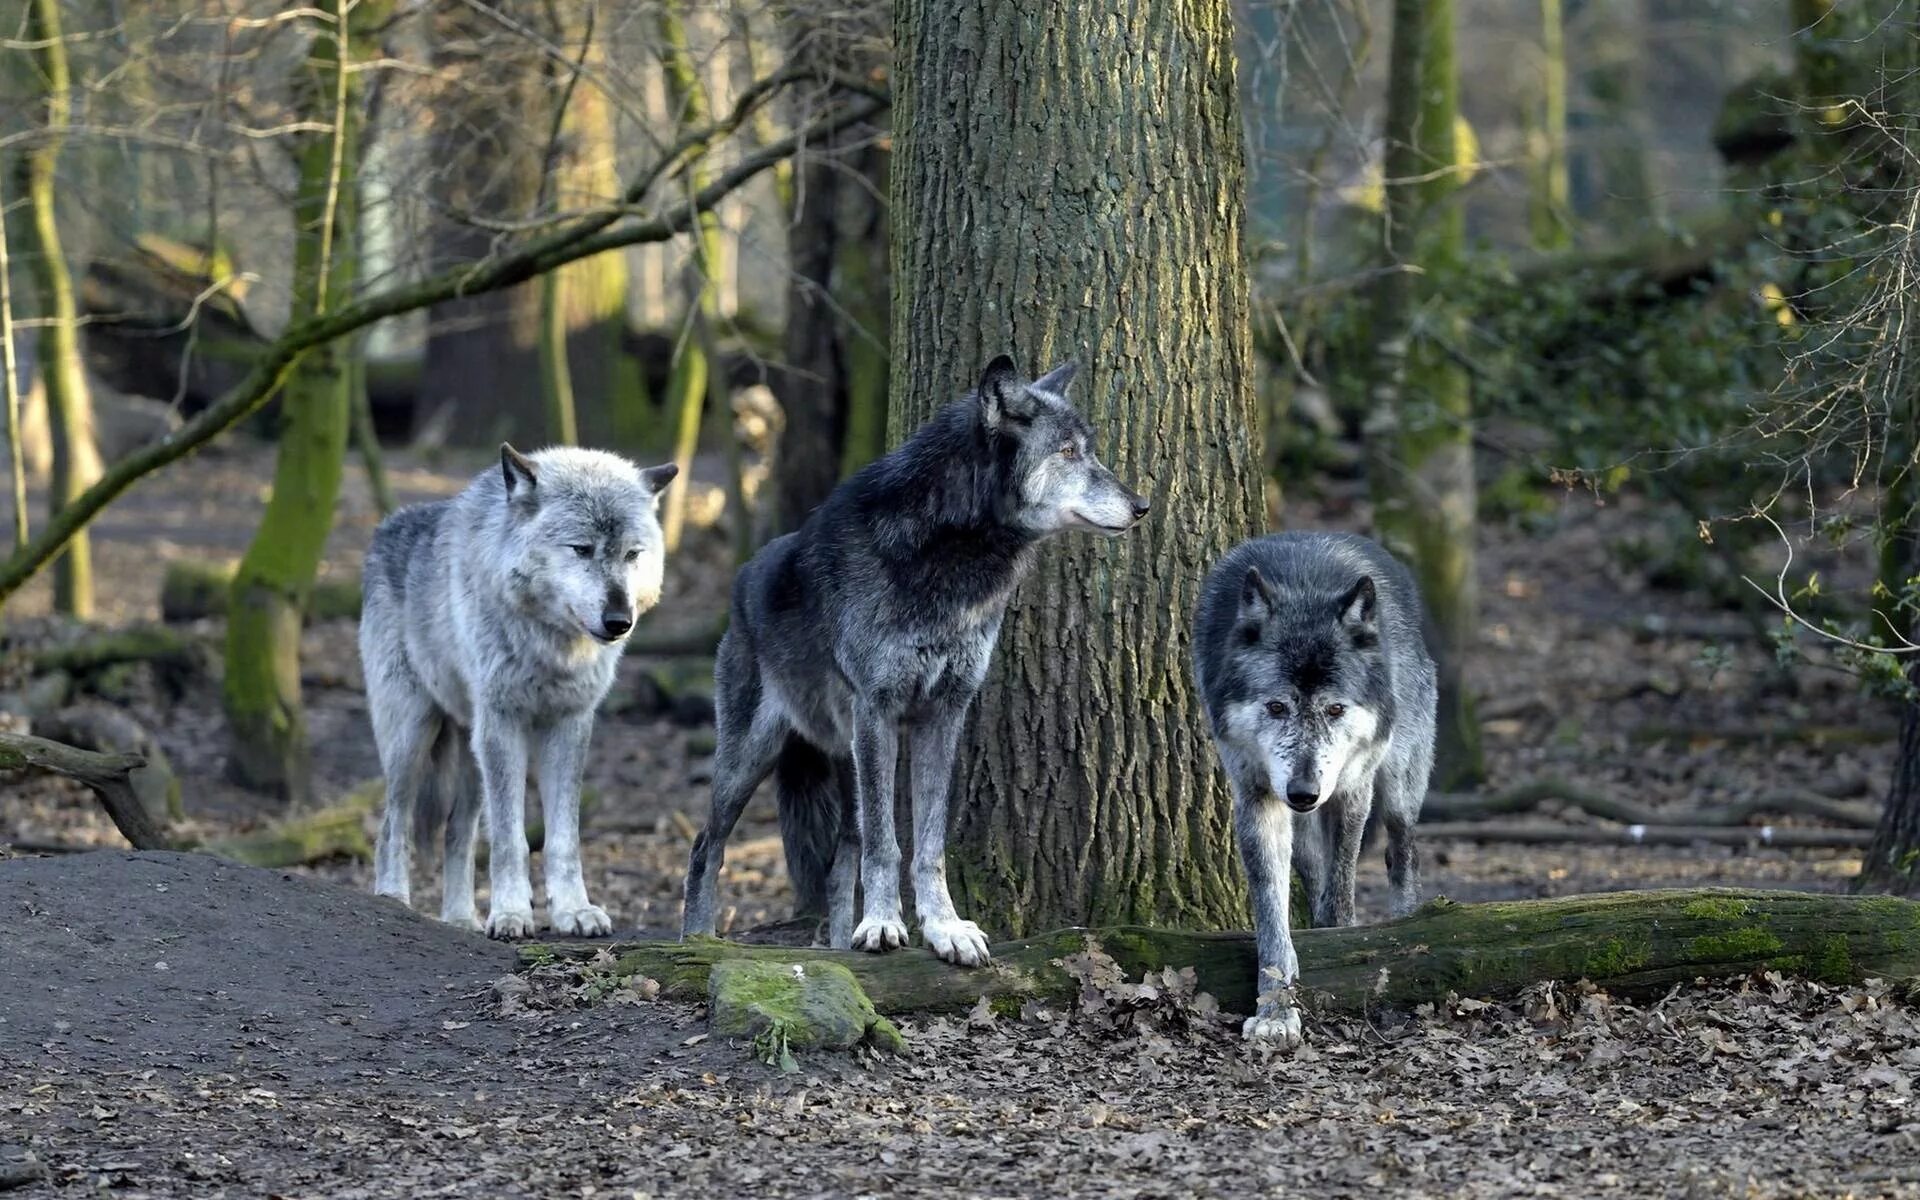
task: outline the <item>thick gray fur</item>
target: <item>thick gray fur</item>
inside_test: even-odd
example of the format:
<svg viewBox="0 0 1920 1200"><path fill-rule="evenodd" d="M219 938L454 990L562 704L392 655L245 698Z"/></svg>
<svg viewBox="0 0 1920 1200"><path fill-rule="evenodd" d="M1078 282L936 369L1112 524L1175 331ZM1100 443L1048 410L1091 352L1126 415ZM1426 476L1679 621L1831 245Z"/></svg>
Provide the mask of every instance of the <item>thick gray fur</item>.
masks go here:
<svg viewBox="0 0 1920 1200"><path fill-rule="evenodd" d="M1368 815L1377 807L1386 832L1391 915L1410 913L1419 898L1413 830L1425 797L1432 765L1437 691L1435 669L1424 639L1423 605L1411 573L1380 546L1358 535L1288 532L1238 545L1212 569L1202 587L1195 633L1195 671L1219 754L1234 790L1236 836L1250 885L1262 983L1260 1004L1243 1029L1247 1036L1298 1046L1301 1020L1289 992L1299 975L1288 915L1291 865L1302 877L1315 926L1353 924L1356 868Z"/></svg>
<svg viewBox="0 0 1920 1200"><path fill-rule="evenodd" d="M774 774L788 865L801 913L826 913L830 944L879 952L905 945L907 935L899 894L900 852L894 826L894 789L901 741L907 741L914 829L913 889L924 941L943 960L975 966L990 957L984 934L955 911L945 878L948 790L967 709L984 678L1008 600L1044 537L1073 528L1117 536L1143 517L1149 505L1096 460L1090 425L1062 395L1075 370L1069 363L1027 383L1004 355L988 365L975 392L944 407L903 445L850 478L795 532L771 542L739 573L716 669L717 746L711 815L694 846L685 887L684 933L709 935L715 929L717 880L727 840L749 798L767 775ZM856 884L864 905L855 924Z"/></svg>
<svg viewBox="0 0 1920 1200"><path fill-rule="evenodd" d="M608 689L634 620L659 600L665 549L656 516L657 495L676 474L672 464L643 471L623 458L598 451L556 448L525 456L503 445L501 461L449 500L400 509L380 524L365 558L360 646L373 725L386 783L386 804L376 852L375 892L410 901L410 838L446 814L443 921L480 929L473 888L475 833L483 810L487 817L491 894L487 933L509 939L535 932L524 814L525 788L531 765L543 804L545 867L550 924L561 935L610 934L610 917L587 899L579 852L579 788L595 710Z"/></svg>

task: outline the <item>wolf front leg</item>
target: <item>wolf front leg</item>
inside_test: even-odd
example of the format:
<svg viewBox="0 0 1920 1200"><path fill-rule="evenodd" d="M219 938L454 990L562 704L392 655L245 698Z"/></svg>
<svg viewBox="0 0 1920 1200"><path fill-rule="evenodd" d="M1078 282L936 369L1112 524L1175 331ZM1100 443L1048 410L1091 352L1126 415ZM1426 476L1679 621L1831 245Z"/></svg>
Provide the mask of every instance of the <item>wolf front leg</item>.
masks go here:
<svg viewBox="0 0 1920 1200"><path fill-rule="evenodd" d="M908 738L914 826L913 880L916 909L926 945L941 959L958 965L979 966L990 960L987 938L975 923L958 917L948 889L945 868L945 844L953 765L966 714L965 704L946 706L935 715L915 724Z"/></svg>
<svg viewBox="0 0 1920 1200"><path fill-rule="evenodd" d="M1256 991L1259 998L1255 1014L1243 1023L1243 1034L1247 1038L1274 1042L1290 1050L1302 1044L1301 1017L1289 994L1298 977L1298 962L1290 935L1289 920L1293 818L1277 798L1261 788L1244 786L1235 780L1235 830L1248 880L1253 912L1259 974Z"/></svg>
<svg viewBox="0 0 1920 1200"><path fill-rule="evenodd" d="M550 922L555 933L564 936L604 936L612 933L612 922L605 910L589 902L582 870L579 829L580 785L593 722L592 711L559 719L545 732L538 763L538 777L545 829L543 851Z"/></svg>
<svg viewBox="0 0 1920 1200"><path fill-rule="evenodd" d="M899 895L900 856L894 822L894 782L898 764L899 724L896 710L864 700L855 705L853 747L857 817L859 823L863 915L851 938L852 948L874 952L892 951L908 941Z"/></svg>
<svg viewBox="0 0 1920 1200"><path fill-rule="evenodd" d="M525 788L528 763L528 731L520 719L483 709L477 711L472 733L472 749L480 770L488 833L491 896L487 933L497 939L530 937L535 931L524 816Z"/></svg>

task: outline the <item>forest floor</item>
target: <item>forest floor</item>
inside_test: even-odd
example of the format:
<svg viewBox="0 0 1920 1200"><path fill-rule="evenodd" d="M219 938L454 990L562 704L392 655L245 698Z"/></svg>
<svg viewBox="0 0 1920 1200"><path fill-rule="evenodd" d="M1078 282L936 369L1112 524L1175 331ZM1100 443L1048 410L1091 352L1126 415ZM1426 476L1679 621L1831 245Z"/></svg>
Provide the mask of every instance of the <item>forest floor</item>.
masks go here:
<svg viewBox="0 0 1920 1200"><path fill-rule="evenodd" d="M104 848L100 853L0 860L0 1183L29 1154L45 1175L24 1191L212 1196L799 1195L1203 1195L1308 1188L1331 1195L1920 1195L1912 1080L1920 1065L1920 1021L1875 989L1832 990L1765 979L1688 989L1638 1006L1568 989L1524 1002L1317 1027L1305 1054L1286 1060L1239 1044L1232 1027L1178 1002L1137 1028L1070 1013L977 1025L960 1018L909 1022L906 1057L816 1055L786 1076L702 1035L697 1007L659 1002L577 1008L563 988L535 1007L505 1006L490 985L513 965L512 952L368 897L364 862L265 873L194 856L129 855L86 795L55 783L0 786L0 840ZM1535 513L1526 532L1490 524L1481 540L1482 634L1469 673L1482 699L1492 789L1548 778L1659 808L1701 808L1765 790L1872 801L1891 767L1893 724L1845 676L1783 672L1750 621L1650 584L1647 545L1667 535L1632 499L1601 506L1575 492ZM626 704L601 722L587 781L601 798L586 822L588 883L625 935L671 931L691 832L703 820L709 732ZM1427 892L1467 900L1704 883L1839 890L1859 868L1856 853L1703 847L1517 846L1431 841L1422 846ZM237 555L258 514L270 456L240 443L139 486L94 528L103 621L155 620L161 562ZM246 828L273 815L225 781L217 683L192 680L181 693L137 677L113 698L155 734L182 776L190 826L203 835ZM334 796L377 774L350 622L322 622L307 633L305 683L322 792ZM770 800L762 796L736 834L722 885L727 923L738 931L785 915L786 887ZM669 566L666 601L641 630L706 628L724 601L730 571L722 538L703 532ZM328 569L351 572L377 518L354 471ZM447 495L480 463L395 462L403 500ZM1365 513L1336 489L1292 521L1358 528ZM46 596L30 590L10 611L10 637L31 638ZM1379 913L1384 875L1372 854L1362 875L1362 913ZM634 657L623 666L622 696L663 664Z"/></svg>

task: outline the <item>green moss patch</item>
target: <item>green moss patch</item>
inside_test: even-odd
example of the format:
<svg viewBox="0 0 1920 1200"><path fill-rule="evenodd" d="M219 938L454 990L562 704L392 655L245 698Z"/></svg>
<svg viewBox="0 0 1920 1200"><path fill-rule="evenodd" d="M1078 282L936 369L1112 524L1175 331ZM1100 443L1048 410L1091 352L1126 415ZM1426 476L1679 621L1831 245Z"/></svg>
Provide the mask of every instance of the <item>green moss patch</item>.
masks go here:
<svg viewBox="0 0 1920 1200"><path fill-rule="evenodd" d="M710 1030L722 1036L751 1038L759 1058L789 1071L795 1068L792 1050L816 1048L844 1049L865 1044L898 1052L904 1049L904 1040L896 1027L878 1013L852 973L840 964L827 962L783 963L731 958L714 964L709 975Z"/></svg>

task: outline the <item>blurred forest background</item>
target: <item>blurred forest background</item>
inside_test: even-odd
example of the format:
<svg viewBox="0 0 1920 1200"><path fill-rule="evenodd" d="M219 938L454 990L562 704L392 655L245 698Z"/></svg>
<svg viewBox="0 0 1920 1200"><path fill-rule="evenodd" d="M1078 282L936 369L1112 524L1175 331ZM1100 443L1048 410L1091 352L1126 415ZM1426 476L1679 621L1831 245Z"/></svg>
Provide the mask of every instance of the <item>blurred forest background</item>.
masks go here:
<svg viewBox="0 0 1920 1200"><path fill-rule="evenodd" d="M603 827L677 833L699 801L704 670L733 566L903 432L889 349L916 299L890 289L889 166L900 110L891 106L893 7L876 2L678 3L673 0L318 0L313 4L12 0L0 5L0 281L16 550L0 567L11 670L3 705L19 724L95 750L164 750L176 777L158 820L205 836L338 798L373 772L350 641L359 548L383 511L457 488L499 443L579 442L684 467L664 512L675 555L666 603L641 629L611 717L651 732L616 742L598 785L648 794ZM1269 526L1330 525L1376 531L1417 564L1435 614L1447 688L1437 821L1547 811L1564 837L1601 844L1651 814L1683 846L1791 843L1840 852L1826 875L1911 887L1920 857L1920 732L1910 654L1915 608L1913 293L1920 9L1909 0L1245 0L1235 5L1238 95L1218 100L1244 130L1254 403L1258 436ZM0 840L53 847L95 837L63 809L17 800ZM1129 170L1121 161L1060 164L1061 191ZM1138 473L1153 474L1128 429L1102 428ZM1100 33L1112 54L1128 53L1128 28ZM956 393L978 364L951 363Z"/></svg>

